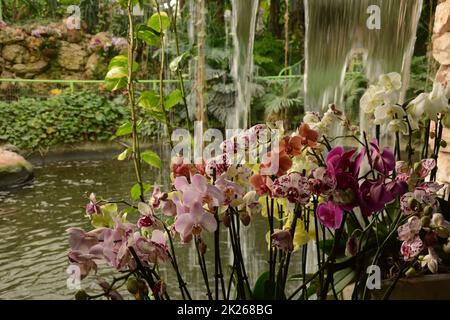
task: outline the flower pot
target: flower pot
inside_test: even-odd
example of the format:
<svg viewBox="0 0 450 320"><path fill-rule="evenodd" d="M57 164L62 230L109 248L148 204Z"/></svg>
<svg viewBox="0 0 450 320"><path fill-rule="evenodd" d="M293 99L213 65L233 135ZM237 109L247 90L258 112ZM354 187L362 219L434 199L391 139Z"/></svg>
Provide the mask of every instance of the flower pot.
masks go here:
<svg viewBox="0 0 450 320"><path fill-rule="evenodd" d="M393 290L389 297L389 300L450 300L450 274L437 274L433 275L427 275L414 278L404 278L399 280ZM372 300L381 300L392 283L392 280L383 280L382 282L381 289L368 290ZM343 294L343 298L350 301L354 286L353 284L344 289Z"/></svg>

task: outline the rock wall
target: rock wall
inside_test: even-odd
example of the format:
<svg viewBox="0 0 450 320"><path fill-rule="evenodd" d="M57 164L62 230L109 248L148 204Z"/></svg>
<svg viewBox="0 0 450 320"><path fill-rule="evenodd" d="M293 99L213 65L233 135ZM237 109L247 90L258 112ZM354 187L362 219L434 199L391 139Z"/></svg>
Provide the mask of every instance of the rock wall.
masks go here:
<svg viewBox="0 0 450 320"><path fill-rule="evenodd" d="M440 66L436 75L435 81L439 82L446 86L450 85L450 0L444 0L438 5L436 9L432 43L433 47L433 56L436 61L439 62ZM447 147L441 147L438 158L438 166L437 179L440 183L444 183L449 189L450 181L450 129L444 128L443 130L442 139L448 143Z"/></svg>
<svg viewBox="0 0 450 320"><path fill-rule="evenodd" d="M127 48L126 39L114 37L107 33L102 33L91 35L80 30L66 28L66 23L53 23L45 26L33 24L21 27L7 25L3 23L0 27L0 78L7 78L65 79L101 79L110 58Z"/></svg>
<svg viewBox="0 0 450 320"><path fill-rule="evenodd" d="M433 45L433 56L436 61L440 63L440 67L436 75L436 81L440 82L446 86L450 83L450 0L445 0L438 5L436 9L432 43Z"/></svg>

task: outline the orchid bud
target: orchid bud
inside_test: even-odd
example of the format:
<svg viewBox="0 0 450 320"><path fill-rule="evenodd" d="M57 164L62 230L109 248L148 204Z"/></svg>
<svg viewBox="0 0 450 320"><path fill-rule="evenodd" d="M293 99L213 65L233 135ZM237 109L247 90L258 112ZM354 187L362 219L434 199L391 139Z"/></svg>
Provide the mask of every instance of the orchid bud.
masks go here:
<svg viewBox="0 0 450 320"><path fill-rule="evenodd" d="M426 216L430 216L433 212L434 210L432 206L428 205L423 209L423 214Z"/></svg>
<svg viewBox="0 0 450 320"><path fill-rule="evenodd" d="M138 293L139 289L139 284L136 278L132 277L130 277L127 282L127 289L131 294L135 294Z"/></svg>
<svg viewBox="0 0 450 320"><path fill-rule="evenodd" d="M445 244L443 246L443 251L448 254L450 254L450 240Z"/></svg>
<svg viewBox="0 0 450 320"><path fill-rule="evenodd" d="M145 282L143 280L139 279L137 282L139 288L139 292L138 293L143 296L148 296L149 291L147 286Z"/></svg>
<svg viewBox="0 0 450 320"><path fill-rule="evenodd" d="M422 217L421 220L422 227L429 227L431 222L431 220L429 216L427 215L426 215Z"/></svg>
<svg viewBox="0 0 450 320"><path fill-rule="evenodd" d="M250 223L251 219L249 215L246 213L244 212L240 214L240 217L239 215L241 221L244 226L248 226Z"/></svg>
<svg viewBox="0 0 450 320"><path fill-rule="evenodd" d="M345 253L345 254L347 257L351 257L356 255L358 250L358 240L356 237L352 236L348 239L346 246Z"/></svg>
<svg viewBox="0 0 450 320"><path fill-rule="evenodd" d="M407 278L417 276L417 274L416 270L412 267L410 267L405 273L406 277L409 277Z"/></svg>
<svg viewBox="0 0 450 320"><path fill-rule="evenodd" d="M88 300L88 296L89 297L85 290L81 289L79 290L75 293L75 300Z"/></svg>
<svg viewBox="0 0 450 320"><path fill-rule="evenodd" d="M222 221L225 227L229 228L231 224L231 218L228 213L225 213L224 217L223 217Z"/></svg>
<svg viewBox="0 0 450 320"><path fill-rule="evenodd" d="M207 250L207 246L205 242L201 239L199 239L199 245L198 243L200 253L203 255L205 254Z"/></svg>
<svg viewBox="0 0 450 320"><path fill-rule="evenodd" d="M448 238L450 236L450 232L447 228L440 226L435 229L436 234L441 238Z"/></svg>
<svg viewBox="0 0 450 320"><path fill-rule="evenodd" d="M412 198L409 198L407 202L408 203L408 207L412 209L416 207L418 203L416 199Z"/></svg>

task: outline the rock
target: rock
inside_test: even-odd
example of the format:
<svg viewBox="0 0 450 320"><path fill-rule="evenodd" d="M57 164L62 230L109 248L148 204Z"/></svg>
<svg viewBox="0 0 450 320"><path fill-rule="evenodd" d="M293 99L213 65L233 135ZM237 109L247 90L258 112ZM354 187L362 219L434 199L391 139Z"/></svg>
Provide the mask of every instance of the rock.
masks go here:
<svg viewBox="0 0 450 320"><path fill-rule="evenodd" d="M49 65L47 61L43 60L39 60L39 61L31 63L25 64L16 64L12 66L11 71L15 73L17 75L28 75L26 76L31 77L34 75L41 73L47 69L48 65Z"/></svg>
<svg viewBox="0 0 450 320"><path fill-rule="evenodd" d="M20 64L28 62L29 58L29 54L28 50L24 47L20 45L16 44L13 44L9 45L5 45L2 50L2 57L8 61L13 62L17 64Z"/></svg>
<svg viewBox="0 0 450 320"><path fill-rule="evenodd" d="M434 59L438 61L441 65L450 65L450 32L446 32L441 35L437 35L433 36L433 41L432 39L433 47L433 55Z"/></svg>
<svg viewBox="0 0 450 320"><path fill-rule="evenodd" d="M435 80L440 83L443 84L444 87L447 87L450 83L450 66L448 65L441 65L436 75Z"/></svg>
<svg viewBox="0 0 450 320"><path fill-rule="evenodd" d="M61 41L61 45L58 58L58 62L61 67L65 69L73 71L77 71L82 70L86 62L87 53L84 48L80 45L63 41Z"/></svg>
<svg viewBox="0 0 450 320"><path fill-rule="evenodd" d="M33 177L33 166L19 154L4 147L0 147L0 189L4 189L9 188L20 186L30 181Z"/></svg>
<svg viewBox="0 0 450 320"><path fill-rule="evenodd" d="M85 70L85 74L87 78L92 78L99 64L101 58L100 57L98 53L92 53L87 60Z"/></svg>
<svg viewBox="0 0 450 320"><path fill-rule="evenodd" d="M20 29L18 29L11 27L7 26L3 28L0 28L0 44L4 44L5 45L19 42L25 39L26 35L25 32Z"/></svg>
<svg viewBox="0 0 450 320"><path fill-rule="evenodd" d="M83 37L81 31L76 29L68 29L66 33L66 38L69 43L80 43Z"/></svg>
<svg viewBox="0 0 450 320"><path fill-rule="evenodd" d="M441 3L436 7L435 18L434 26L433 31L436 34L441 34L450 31L450 0Z"/></svg>

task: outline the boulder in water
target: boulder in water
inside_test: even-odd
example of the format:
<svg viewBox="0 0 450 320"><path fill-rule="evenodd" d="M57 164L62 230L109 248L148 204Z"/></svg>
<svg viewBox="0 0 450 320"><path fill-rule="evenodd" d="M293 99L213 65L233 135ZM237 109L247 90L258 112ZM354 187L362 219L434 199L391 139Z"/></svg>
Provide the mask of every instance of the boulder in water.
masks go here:
<svg viewBox="0 0 450 320"><path fill-rule="evenodd" d="M25 184L33 179L33 166L26 159L16 152L12 150L15 148L0 147L0 190L4 189L17 187Z"/></svg>

